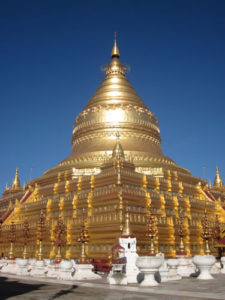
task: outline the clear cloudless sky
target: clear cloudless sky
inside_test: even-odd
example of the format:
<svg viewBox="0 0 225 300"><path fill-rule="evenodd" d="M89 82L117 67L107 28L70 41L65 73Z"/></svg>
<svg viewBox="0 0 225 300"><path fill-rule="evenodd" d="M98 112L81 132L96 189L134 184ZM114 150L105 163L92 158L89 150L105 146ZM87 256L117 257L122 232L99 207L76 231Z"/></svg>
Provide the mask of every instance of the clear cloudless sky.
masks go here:
<svg viewBox="0 0 225 300"><path fill-rule="evenodd" d="M225 182L225 4L225 0L138 0L113 0L84 0L80 1L70 0L9 0L0 2L0 99L1 107L0 130L0 191L2 192L6 182L11 183L17 166L22 184L32 178L38 177L46 170L56 165L70 153L73 122L91 97L105 76L101 71L101 66L110 61L110 56L113 43L114 32L116 31L122 62L129 65L131 69L127 76L132 85L150 109L158 118L161 132L163 152L180 165L189 169L193 175L213 180L215 176L215 167L219 166L221 175Z"/></svg>

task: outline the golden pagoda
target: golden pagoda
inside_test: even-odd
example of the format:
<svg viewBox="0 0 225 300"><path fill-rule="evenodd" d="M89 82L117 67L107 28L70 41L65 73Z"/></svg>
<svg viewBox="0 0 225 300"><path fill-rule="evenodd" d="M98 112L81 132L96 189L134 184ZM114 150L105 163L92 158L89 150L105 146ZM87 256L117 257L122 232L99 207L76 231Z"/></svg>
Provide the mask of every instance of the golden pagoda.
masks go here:
<svg viewBox="0 0 225 300"><path fill-rule="evenodd" d="M149 253L150 248L146 232L146 225L148 220L149 206L156 221L157 235L154 240L157 251L164 252L166 256L174 257L180 246L179 225L179 211L183 212L183 226L186 234L183 238L184 249L188 255L202 254L204 250L201 221L206 207L209 223L213 227L217 214L222 228L225 223L225 212L224 208L225 194L225 188L219 173L218 168L214 185L210 187L205 180L193 176L190 171L178 165L162 153L160 132L157 118L147 107L126 78L127 69L120 61L119 50L115 39L110 62L105 69L105 77L102 83L81 113L75 118L72 140L72 150L70 155L53 168L46 171L42 176L31 181L21 189L17 170L12 185L4 191L0 200L0 217L2 221L0 251L7 256L10 245L8 238L11 221L15 223L15 234L14 251L15 257L23 256L23 225L25 221L29 221L30 236L27 251L31 257L37 257L39 249L38 234L38 224L41 214L45 216L47 230L42 239L42 253L44 257L57 257L57 246L54 241L54 230L60 217L67 228L65 246L61 246L62 256L69 258L79 258L81 251L79 240L81 229L88 233L88 241L85 245L85 252L89 258L106 258L122 233L124 226L129 223L129 228L137 239L138 253L142 255ZM216 253L217 249L210 245L212 252Z"/></svg>

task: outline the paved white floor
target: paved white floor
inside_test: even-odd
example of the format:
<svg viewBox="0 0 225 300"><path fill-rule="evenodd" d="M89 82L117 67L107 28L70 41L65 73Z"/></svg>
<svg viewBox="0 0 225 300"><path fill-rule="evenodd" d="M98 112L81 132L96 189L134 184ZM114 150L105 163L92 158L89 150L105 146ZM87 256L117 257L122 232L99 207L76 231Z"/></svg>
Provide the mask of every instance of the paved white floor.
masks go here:
<svg viewBox="0 0 225 300"><path fill-rule="evenodd" d="M206 299L225 300L225 274L214 275L215 279L207 281L201 281L195 278L189 278L178 281L169 282L160 284L158 287L151 288L141 287L137 284L134 284L126 286L111 286L107 284L105 278L99 281L78 281L80 282L69 281L63 282L59 280L42 278L18 277L11 275L1 274L3 281L0 282L1 286L0 293L0 299L27 300L30 299L46 300L53 299L101 299L114 300L127 299L178 300L193 300ZM4 289L4 284L7 289L6 293L1 293Z"/></svg>

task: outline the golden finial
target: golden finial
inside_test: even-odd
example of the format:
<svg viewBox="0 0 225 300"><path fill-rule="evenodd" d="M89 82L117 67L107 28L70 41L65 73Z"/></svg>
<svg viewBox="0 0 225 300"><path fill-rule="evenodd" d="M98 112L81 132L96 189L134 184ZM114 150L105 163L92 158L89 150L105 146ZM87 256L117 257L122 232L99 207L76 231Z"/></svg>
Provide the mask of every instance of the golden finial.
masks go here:
<svg viewBox="0 0 225 300"><path fill-rule="evenodd" d="M6 192L9 188L8 187L8 181L5 186L5 190Z"/></svg>
<svg viewBox="0 0 225 300"><path fill-rule="evenodd" d="M111 55L113 57L111 58L117 57L118 59L120 55L116 40L116 33L115 31L114 40L114 44Z"/></svg>
<svg viewBox="0 0 225 300"><path fill-rule="evenodd" d="M10 200L9 203L8 210L11 210L13 206L12 200Z"/></svg>
<svg viewBox="0 0 225 300"><path fill-rule="evenodd" d="M120 158L124 159L125 158L124 153L122 146L120 142L120 135L118 131L116 134L116 138L117 140L115 145L113 149L112 156L112 158Z"/></svg>
<svg viewBox="0 0 225 300"><path fill-rule="evenodd" d="M20 183L20 182L18 174L18 168L16 168L16 172L14 178L12 182L11 187L13 189L21 188Z"/></svg>
<svg viewBox="0 0 225 300"><path fill-rule="evenodd" d="M120 139L120 134L118 130L116 133L116 138L118 142Z"/></svg>
<svg viewBox="0 0 225 300"><path fill-rule="evenodd" d="M178 231L177 230L178 234L178 235L180 239L179 250L177 253L179 255L185 255L187 254L185 250L184 239L184 238L186 234L186 232L184 224L184 219L185 217L184 212L182 208L180 208L179 213L179 218L177 219Z"/></svg>
<svg viewBox="0 0 225 300"><path fill-rule="evenodd" d="M128 207L127 206L125 217L125 222L122 233L122 236L131 236L132 232L131 234L130 224L130 220Z"/></svg>
<svg viewBox="0 0 225 300"><path fill-rule="evenodd" d="M216 168L216 174L219 175L219 169L217 165Z"/></svg>
<svg viewBox="0 0 225 300"><path fill-rule="evenodd" d="M210 189L212 185L211 184L211 180L209 180L209 184L208 185Z"/></svg>
<svg viewBox="0 0 225 300"><path fill-rule="evenodd" d="M223 186L223 182L221 177L219 173L219 169L217 165L216 167L216 174L214 182L214 186L218 187L222 187Z"/></svg>

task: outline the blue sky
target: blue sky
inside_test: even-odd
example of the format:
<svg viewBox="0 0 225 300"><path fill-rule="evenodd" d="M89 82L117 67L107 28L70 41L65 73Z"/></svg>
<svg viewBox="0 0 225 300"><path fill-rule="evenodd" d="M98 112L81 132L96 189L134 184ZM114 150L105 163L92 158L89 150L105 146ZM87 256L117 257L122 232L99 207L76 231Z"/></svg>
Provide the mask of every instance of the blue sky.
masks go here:
<svg viewBox="0 0 225 300"><path fill-rule="evenodd" d="M40 175L46 170L54 166L70 153L73 123L75 118L91 97L105 76L100 70L102 65L109 62L114 33L116 30L122 62L131 66L131 70L127 77L149 108L158 118L161 132L163 152L181 165L187 168L196 176L214 180L216 164L220 167L220 172L225 182L225 141L224 137L225 123L225 1L211 0L180 0L134 1L130 0L112 1L100 0L80 1L64 0L59 1L9 0L0 2L0 95L1 107L0 130L0 191L3 191L6 182L11 183L17 166L22 183Z"/></svg>

